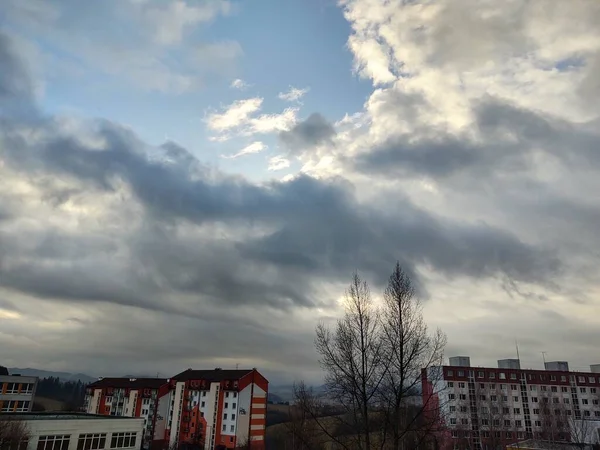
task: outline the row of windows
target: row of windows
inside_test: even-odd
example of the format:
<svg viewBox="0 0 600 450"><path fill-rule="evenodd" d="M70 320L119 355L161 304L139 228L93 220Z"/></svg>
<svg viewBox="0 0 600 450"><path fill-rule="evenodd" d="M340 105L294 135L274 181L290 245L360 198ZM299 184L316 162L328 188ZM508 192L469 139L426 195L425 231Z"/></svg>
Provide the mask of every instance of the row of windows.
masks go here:
<svg viewBox="0 0 600 450"><path fill-rule="evenodd" d="M235 427L236 426L232 425L230 427L230 432L234 432L235 431ZM226 432L227 426L228 425L223 425L222 427L222 431L225 432Z"/></svg>
<svg viewBox="0 0 600 450"><path fill-rule="evenodd" d="M582 405L589 405L591 400L583 398L580 400L576 399L572 400L575 405L579 405L579 400ZM492 394L488 399L492 402L498 402L498 396ZM592 399L590 403L596 406L600 405L600 399ZM541 397L541 403L550 403L550 398L546 397ZM552 403L556 404L560 403L560 398L556 397L552 397ZM467 400L467 394L459 394L459 400ZM530 400L533 403L538 403L540 402L538 397L531 397ZM570 404L571 399L566 397L562 399L564 404ZM487 401L487 396L483 395L479 395L479 401ZM500 396L501 402L508 402L508 396ZM449 400L455 400L457 395L453 394L449 394L448 396ZM517 403L520 401L518 396L512 396L513 402Z"/></svg>
<svg viewBox="0 0 600 450"><path fill-rule="evenodd" d="M558 381L558 377L556 375L536 374L527 374L527 379L530 381L536 380L545 381ZM596 384L596 376L587 376L580 375L578 376L570 375L570 381L574 382L576 378L579 383L585 383ZM458 377L473 376L474 376L474 371L470 370L469 371L459 370L457 372ZM498 372L498 379L502 380L507 379L506 372ZM485 378L486 372L484 371L477 371L477 378ZM488 372L488 379L496 379L496 372ZM513 380L517 380L517 373L509 373L509 379ZM561 382L567 382L567 375L562 375L559 377ZM446 375L450 377L455 375L453 370L447 370ZM525 375L523 372L520 377L521 379L525 379Z"/></svg>
<svg viewBox="0 0 600 450"><path fill-rule="evenodd" d="M136 432L122 432L120 433L113 433L111 439L111 448L113 449L120 448L124 448L135 447L136 443Z"/></svg>
<svg viewBox="0 0 600 450"><path fill-rule="evenodd" d="M14 412L12 411L21 412L29 412L30 402L28 401L16 401L10 400L12 401L6 401L2 402L2 407L0 410L0 412Z"/></svg>
<svg viewBox="0 0 600 450"><path fill-rule="evenodd" d="M24 439L14 440L10 439L3 439L0 445L1 450L27 450L28 444L29 443L28 439Z"/></svg>
<svg viewBox="0 0 600 450"><path fill-rule="evenodd" d="M38 440L37 450L68 450L70 439L70 435L50 435L48 436L40 436Z"/></svg>
<svg viewBox="0 0 600 450"><path fill-rule="evenodd" d="M3 383L3 386L0 385L0 392L4 392L6 394L19 394L17 393L26 394L32 394L33 392L34 384L30 383ZM19 385L21 385L20 393L19 391Z"/></svg>
<svg viewBox="0 0 600 450"><path fill-rule="evenodd" d="M230 417L231 420L235 420L236 415L235 414L231 414ZM226 420L228 419L228 413L224 413L223 419Z"/></svg>
<svg viewBox="0 0 600 450"><path fill-rule="evenodd" d="M512 384L511 383L510 387L513 392L519 390L518 385ZM548 392L548 386L540 385L540 391L544 392ZM550 391L555 393L558 392L558 386L550 386ZM458 388L466 388L466 382L458 382ZM561 386L561 392L565 393L569 392L569 388L565 386ZM587 393L587 387L580 387L579 392L583 394ZM490 390L496 390L496 384L492 383L488 385ZM530 391L537 391L537 385L530 385L529 388ZM446 383L449 388L454 388L454 382L450 381ZM499 384L500 390L505 391L507 384ZM597 394L597 388L589 388L591 394ZM577 388L574 387L570 388L571 393L577 393ZM480 389L486 389L486 385L482 383L479 384Z"/></svg>
<svg viewBox="0 0 600 450"><path fill-rule="evenodd" d="M77 450L93 450L104 449L106 445L106 433L100 433L96 434L83 434L79 436L78 441L78 445Z"/></svg>

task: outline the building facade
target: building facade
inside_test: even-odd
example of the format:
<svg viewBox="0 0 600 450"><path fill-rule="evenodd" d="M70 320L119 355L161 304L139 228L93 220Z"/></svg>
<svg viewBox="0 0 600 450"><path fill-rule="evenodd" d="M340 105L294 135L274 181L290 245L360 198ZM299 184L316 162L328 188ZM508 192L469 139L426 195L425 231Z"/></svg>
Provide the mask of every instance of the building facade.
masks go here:
<svg viewBox="0 0 600 450"><path fill-rule="evenodd" d="M154 435L153 427L155 423L159 389L167 383L167 379L157 378L103 378L87 386L84 407L84 411L91 414L120 417L134 417L143 419L143 431L140 443L142 447L148 448Z"/></svg>
<svg viewBox="0 0 600 450"><path fill-rule="evenodd" d="M92 415L81 413L9 413L2 416L3 421L13 420L23 423L26 431L19 438L18 442L5 442L6 448L22 450L139 450L142 433L143 420L139 418L132 418Z"/></svg>
<svg viewBox="0 0 600 450"><path fill-rule="evenodd" d="M521 369L518 360L499 360L497 368L471 367L469 357L450 358L450 366L432 367L422 371L423 395L431 414L437 414L441 423L438 433L444 448L460 449L464 448L490 450L528 439L542 439L557 442L579 442L591 443L600 442L600 371L598 366L591 366L591 372L570 372L566 362L546 362L546 370Z"/></svg>
<svg viewBox="0 0 600 450"><path fill-rule="evenodd" d="M163 447L172 447L184 444L198 446L204 450L231 449L242 446L253 449L263 450L265 445L266 413L268 382L256 369L246 370L195 370L189 369L170 379L167 385L162 387L159 397L154 441L164 443Z"/></svg>
<svg viewBox="0 0 600 450"><path fill-rule="evenodd" d="M189 369L169 379L147 378L103 378L87 387L84 410L89 413L110 416L138 417L143 419L142 447L159 449L176 448L187 445L205 450L232 449L243 445L255 450L263 450L265 441L268 382L256 369L242 370L195 370Z"/></svg>
<svg viewBox="0 0 600 450"><path fill-rule="evenodd" d="M25 412L31 412L33 405L33 401L38 381L37 377L14 375L10 375L6 374L0 376L0 413Z"/></svg>

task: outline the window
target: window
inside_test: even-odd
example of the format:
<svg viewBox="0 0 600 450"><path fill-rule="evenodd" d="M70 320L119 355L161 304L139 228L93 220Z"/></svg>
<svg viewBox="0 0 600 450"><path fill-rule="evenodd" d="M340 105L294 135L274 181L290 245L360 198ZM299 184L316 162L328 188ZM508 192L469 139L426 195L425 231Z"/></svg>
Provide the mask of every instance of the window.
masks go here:
<svg viewBox="0 0 600 450"><path fill-rule="evenodd" d="M450 406L449 409L450 412L455 412L456 408L455 406Z"/></svg>
<svg viewBox="0 0 600 450"><path fill-rule="evenodd" d="M491 410L492 414L498 414L499 412L499 408L497 407L492 407Z"/></svg>
<svg viewBox="0 0 600 450"><path fill-rule="evenodd" d="M460 377L464 377L464 371L460 370L458 372L458 376Z"/></svg>
<svg viewBox="0 0 600 450"><path fill-rule="evenodd" d="M538 402L538 398L536 397L532 397L531 399L532 403L536 403Z"/></svg>
<svg viewBox="0 0 600 450"><path fill-rule="evenodd" d="M480 400L484 401L486 400L486 396L484 395L480 395Z"/></svg>
<svg viewBox="0 0 600 450"><path fill-rule="evenodd" d="M496 389L496 385L495 384L491 384L490 387L490 389Z"/></svg>
<svg viewBox="0 0 600 450"><path fill-rule="evenodd" d="M206 395L206 391L203 391L202 396L205 397Z"/></svg>
<svg viewBox="0 0 600 450"><path fill-rule="evenodd" d="M560 377L561 381L562 382L566 382L566 375L565 377L564 375Z"/></svg>
<svg viewBox="0 0 600 450"><path fill-rule="evenodd" d="M14 409L16 405L16 401L4 401L3 406L1 410L1 412L12 412Z"/></svg>
<svg viewBox="0 0 600 450"><path fill-rule="evenodd" d="M590 417L591 414L590 411L586 410L584 410L584 416L586 417Z"/></svg>
<svg viewBox="0 0 600 450"><path fill-rule="evenodd" d="M524 439L525 435L525 433L520 431L521 432L517 432L517 438L520 439Z"/></svg>
<svg viewBox="0 0 600 450"><path fill-rule="evenodd" d="M201 407L205 407L205 401L202 401L201 403Z"/></svg>
<svg viewBox="0 0 600 450"><path fill-rule="evenodd" d="M536 386L534 385L530 385L530 391L536 391Z"/></svg>
<svg viewBox="0 0 600 450"><path fill-rule="evenodd" d="M588 400L586 399L582 399L582 403L583 405L587 405L588 404Z"/></svg>
<svg viewBox="0 0 600 450"><path fill-rule="evenodd" d="M80 434L78 440L78 445L77 450L93 450L104 449L106 445L106 433L101 433L99 434Z"/></svg>
<svg viewBox="0 0 600 450"><path fill-rule="evenodd" d="M478 376L479 378L483 378L484 376L484 372L482 371L478 371Z"/></svg>
<svg viewBox="0 0 600 450"><path fill-rule="evenodd" d="M590 392L593 394L596 394L597 393L597 389L595 388L590 388Z"/></svg>
<svg viewBox="0 0 600 450"><path fill-rule="evenodd" d="M600 411L595 411L595 415L596 417L600 417Z"/></svg>
<svg viewBox="0 0 600 450"><path fill-rule="evenodd" d="M522 428L522 421L520 420L515 420L515 426L518 428Z"/></svg>
<svg viewBox="0 0 600 450"><path fill-rule="evenodd" d="M447 372L447 376L453 376L453 372L452 370L448 370Z"/></svg>
<svg viewBox="0 0 600 450"><path fill-rule="evenodd" d="M227 420L227 413L225 413L223 417L224 420Z"/></svg>
<svg viewBox="0 0 600 450"><path fill-rule="evenodd" d="M44 436L40 436L38 440L37 450L68 450L69 445L70 441L70 435L48 435Z"/></svg>
<svg viewBox="0 0 600 450"><path fill-rule="evenodd" d="M489 424L489 420L487 419L482 419L482 425L484 426L488 426Z"/></svg>
<svg viewBox="0 0 600 450"><path fill-rule="evenodd" d="M107 398L106 396L105 404L107 404L107 405L112 403L112 397L108 396Z"/></svg>
<svg viewBox="0 0 600 450"><path fill-rule="evenodd" d="M452 388L454 387L454 383L452 382L447 382L447 386L448 388Z"/></svg>
<svg viewBox="0 0 600 450"><path fill-rule="evenodd" d="M559 398L553 398L553 403L559 403Z"/></svg>
<svg viewBox="0 0 600 450"><path fill-rule="evenodd" d="M580 392L582 393L586 393L586 388L580 388Z"/></svg>
<svg viewBox="0 0 600 450"><path fill-rule="evenodd" d="M461 424L464 425L468 425L468 423L469 423L467 418L462 418L461 420Z"/></svg>
<svg viewBox="0 0 600 450"><path fill-rule="evenodd" d="M579 376L578 379L580 383L584 383L585 381L585 377L583 376Z"/></svg>
<svg viewBox="0 0 600 450"><path fill-rule="evenodd" d="M512 432L508 431L507 433L506 431L506 438L508 439L512 439Z"/></svg>
<svg viewBox="0 0 600 450"><path fill-rule="evenodd" d="M467 407L465 406L461 406L460 408L460 412L462 413L466 413L467 411Z"/></svg>
<svg viewBox="0 0 600 450"><path fill-rule="evenodd" d="M113 433L111 436L111 448L127 448L136 446L136 432L121 432L119 433Z"/></svg>
<svg viewBox="0 0 600 450"><path fill-rule="evenodd" d="M561 392L565 393L569 391L568 390L567 387L563 386L561 388Z"/></svg>
<svg viewBox="0 0 600 450"><path fill-rule="evenodd" d="M509 401L508 400L508 396L504 396L503 394L502 399L502 401L505 402Z"/></svg>
<svg viewBox="0 0 600 450"><path fill-rule="evenodd" d="M540 414L540 410L538 409L533 409L533 414L539 415Z"/></svg>
<svg viewBox="0 0 600 450"><path fill-rule="evenodd" d="M512 384L511 386L511 390L516 391L517 389L517 385Z"/></svg>
<svg viewBox="0 0 600 450"><path fill-rule="evenodd" d="M20 401L17 407L16 411L19 412L28 412L29 410L30 402L28 401Z"/></svg>
<svg viewBox="0 0 600 450"><path fill-rule="evenodd" d="M572 413L570 409L566 410L566 415L570 416Z"/></svg>
<svg viewBox="0 0 600 450"><path fill-rule="evenodd" d="M561 414L561 410L559 409L555 409L554 412L556 416L560 416Z"/></svg>
<svg viewBox="0 0 600 450"><path fill-rule="evenodd" d="M228 403L226 402L225 401L224 408L228 408Z"/></svg>
<svg viewBox="0 0 600 450"><path fill-rule="evenodd" d="M456 418L452 417L451 419L450 417L450 424L452 425L456 425Z"/></svg>
<svg viewBox="0 0 600 450"><path fill-rule="evenodd" d="M497 396L495 395L493 395L490 397L491 401L496 402L497 400Z"/></svg>
<svg viewBox="0 0 600 450"><path fill-rule="evenodd" d="M556 381L556 377L555 375L551 375L550 378L551 381Z"/></svg>
<svg viewBox="0 0 600 450"><path fill-rule="evenodd" d="M485 389L485 384L484 383L480 383L480 389L483 389L481 390Z"/></svg>
<svg viewBox="0 0 600 450"><path fill-rule="evenodd" d="M459 388L465 388L465 383L463 382L459 382L458 385Z"/></svg>
<svg viewBox="0 0 600 450"><path fill-rule="evenodd" d="M542 422L538 420L535 421L535 425L536 427L540 427L542 426Z"/></svg>
<svg viewBox="0 0 600 450"><path fill-rule="evenodd" d="M466 394L459 394L459 399L462 400L466 400Z"/></svg>
<svg viewBox="0 0 600 450"><path fill-rule="evenodd" d="M451 430L451 435L453 438L457 438L458 436L458 431L456 430Z"/></svg>
<svg viewBox="0 0 600 450"><path fill-rule="evenodd" d="M564 398L563 401L565 404L569 404L570 403L570 399L568 398Z"/></svg>
<svg viewBox="0 0 600 450"><path fill-rule="evenodd" d="M490 372L492 373L489 373L489 378L491 379L495 379L496 377L494 372Z"/></svg>
<svg viewBox="0 0 600 450"><path fill-rule="evenodd" d="M597 399L593 399L592 401L593 405L597 405L599 404L599 400Z"/></svg>
<svg viewBox="0 0 600 450"><path fill-rule="evenodd" d="M225 432L226 430L226 425L223 425L222 427L222 431Z"/></svg>
<svg viewBox="0 0 600 450"><path fill-rule="evenodd" d="M235 414L231 414L231 420L235 420Z"/></svg>
<svg viewBox="0 0 600 450"><path fill-rule="evenodd" d="M455 398L455 394L449 394L449 398L450 400L454 400Z"/></svg>
<svg viewBox="0 0 600 450"><path fill-rule="evenodd" d="M232 403L232 409L235 409L236 407L236 403Z"/></svg>
<svg viewBox="0 0 600 450"><path fill-rule="evenodd" d="M482 437L487 438L491 437L490 436L490 432L488 431L484 431L486 430L482 431Z"/></svg>
<svg viewBox="0 0 600 450"><path fill-rule="evenodd" d="M509 414L509 409L508 407L504 407L503 410L503 414Z"/></svg>
<svg viewBox="0 0 600 450"><path fill-rule="evenodd" d="M540 390L544 392L547 391L547 386L541 386Z"/></svg>
<svg viewBox="0 0 600 450"><path fill-rule="evenodd" d="M595 383L596 381L594 377L590 376L588 379L589 383Z"/></svg>
<svg viewBox="0 0 600 450"><path fill-rule="evenodd" d="M1 446L3 450L27 450L28 444L29 443L28 439L13 440L9 438L2 442ZM1 385L0 383L0 387L1 389Z"/></svg>
<svg viewBox="0 0 600 450"><path fill-rule="evenodd" d="M493 422L493 426L498 427L500 426L500 419L494 419Z"/></svg>
<svg viewBox="0 0 600 450"><path fill-rule="evenodd" d="M506 427L510 427L511 425L511 420L507 419L505 420L504 421L504 426Z"/></svg>
<svg viewBox="0 0 600 450"><path fill-rule="evenodd" d="M520 414L521 412L520 413L520 408L514 408L513 410L514 414Z"/></svg>
<svg viewBox="0 0 600 450"><path fill-rule="evenodd" d="M543 403L549 403L549 398L547 397L545 397L541 400L543 400Z"/></svg>
<svg viewBox="0 0 600 450"><path fill-rule="evenodd" d="M506 380L506 376L505 373L501 372L499 374L499 378L504 380L505 378Z"/></svg>
<svg viewBox="0 0 600 450"><path fill-rule="evenodd" d="M495 431L495 437L497 438L501 438L501 432L499 431Z"/></svg>
<svg viewBox="0 0 600 450"><path fill-rule="evenodd" d="M515 380L517 379L516 374L512 373L510 375L510 379Z"/></svg>
<svg viewBox="0 0 600 450"><path fill-rule="evenodd" d="M226 392L225 395L226 398L230 397L229 396L229 392Z"/></svg>
<svg viewBox="0 0 600 450"><path fill-rule="evenodd" d="M557 387L555 386L551 386L551 392L557 392Z"/></svg>
<svg viewBox="0 0 600 450"><path fill-rule="evenodd" d="M233 398L236 398L237 397L237 393L235 392L233 392Z"/></svg>
<svg viewBox="0 0 600 450"><path fill-rule="evenodd" d="M230 432L234 432L234 425L231 425L230 428Z"/></svg>
<svg viewBox="0 0 600 450"><path fill-rule="evenodd" d="M518 396L514 396L513 399L514 402L518 402L519 401L519 397Z"/></svg>
<svg viewBox="0 0 600 450"><path fill-rule="evenodd" d="M506 389L506 385L504 384L500 384L500 388L501 390L505 390Z"/></svg>

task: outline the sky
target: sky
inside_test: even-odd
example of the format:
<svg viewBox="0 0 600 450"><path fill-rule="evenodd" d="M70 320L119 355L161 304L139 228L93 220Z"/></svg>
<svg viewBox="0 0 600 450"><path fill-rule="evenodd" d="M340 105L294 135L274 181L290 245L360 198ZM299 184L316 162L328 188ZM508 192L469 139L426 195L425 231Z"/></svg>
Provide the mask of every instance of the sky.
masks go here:
<svg viewBox="0 0 600 450"><path fill-rule="evenodd" d="M542 368L542 360L568 360L572 369L584 370L598 362L600 267L600 2L593 0L266 0L254 1L222 0L0 0L0 269L0 342L2 365L88 373L95 376L160 373L165 377L188 368L257 367L276 383L322 378L313 344L315 325L339 318L344 291L356 270L369 282L376 302L397 260L413 277L428 326L448 334L447 356L469 355L474 366L494 365L497 359L515 357L517 341L523 368Z"/></svg>

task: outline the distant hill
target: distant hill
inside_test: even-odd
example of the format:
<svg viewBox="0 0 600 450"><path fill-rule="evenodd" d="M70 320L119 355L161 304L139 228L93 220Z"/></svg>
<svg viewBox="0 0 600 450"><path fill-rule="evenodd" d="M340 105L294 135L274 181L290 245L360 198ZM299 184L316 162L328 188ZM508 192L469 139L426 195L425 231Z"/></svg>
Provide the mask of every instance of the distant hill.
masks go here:
<svg viewBox="0 0 600 450"><path fill-rule="evenodd" d="M80 373L75 374L66 372L59 372L51 371L29 368L9 368L8 370L10 374L19 374L25 376L35 376L41 378L55 377L60 379L62 382L69 381L80 381L85 384L97 381L97 378L92 377L88 375Z"/></svg>

